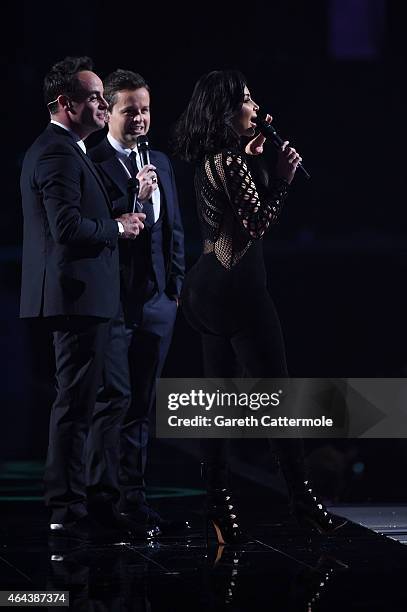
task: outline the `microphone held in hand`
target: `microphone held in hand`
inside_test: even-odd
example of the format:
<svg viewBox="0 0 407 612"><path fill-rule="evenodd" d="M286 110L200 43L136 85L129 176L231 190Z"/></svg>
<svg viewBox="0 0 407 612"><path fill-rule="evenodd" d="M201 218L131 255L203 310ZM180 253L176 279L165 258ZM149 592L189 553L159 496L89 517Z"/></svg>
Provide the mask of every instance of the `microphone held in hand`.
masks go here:
<svg viewBox="0 0 407 612"><path fill-rule="evenodd" d="M143 135L137 138L137 146L142 165L143 167L148 164L150 164L149 149L149 144L147 136Z"/></svg>
<svg viewBox="0 0 407 612"><path fill-rule="evenodd" d="M138 178L129 178L127 186L128 206L128 210L132 212L132 213L136 212L136 206L140 185Z"/></svg>
<svg viewBox="0 0 407 612"><path fill-rule="evenodd" d="M258 116L256 119L256 123L257 127L262 135L270 139L279 149L285 141L279 136L279 135L273 125L266 122L264 118ZM310 175L301 163L298 164L298 169L300 169L309 180Z"/></svg>

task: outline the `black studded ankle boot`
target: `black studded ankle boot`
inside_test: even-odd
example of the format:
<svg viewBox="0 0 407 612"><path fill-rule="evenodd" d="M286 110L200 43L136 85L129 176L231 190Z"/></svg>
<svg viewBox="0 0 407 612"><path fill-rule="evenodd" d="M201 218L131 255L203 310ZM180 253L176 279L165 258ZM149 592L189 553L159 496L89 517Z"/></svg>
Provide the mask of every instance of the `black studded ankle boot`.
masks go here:
<svg viewBox="0 0 407 612"><path fill-rule="evenodd" d="M240 522L237 513L236 506L231 493L227 488L222 489L215 489L208 491L206 519L208 523L212 523L216 533L217 540L220 545L230 544L234 545L246 543L250 540L240 527Z"/></svg>
<svg viewBox="0 0 407 612"><path fill-rule="evenodd" d="M328 534L335 531L347 523L346 519L329 512L323 503L314 492L308 480L304 480L303 487L292 491L290 502L290 509L291 513L297 520L300 526L310 527L322 534Z"/></svg>
<svg viewBox="0 0 407 612"><path fill-rule="evenodd" d="M297 520L300 526L313 529L322 534L328 534L338 529L347 523L346 519L337 516L329 512L325 506L313 490L308 479L305 466L304 445L303 440L298 438L291 439L277 439L273 440L274 446L277 451L279 459L280 467L285 478L290 498L290 512Z"/></svg>
<svg viewBox="0 0 407 612"><path fill-rule="evenodd" d="M208 527L211 523L216 533L217 540L219 545L232 544L242 544L248 542L249 538L241 529L235 502L232 498L232 494L228 485L228 468L224 465L217 465L201 463L201 474L205 482L207 490L207 500L205 517L206 535L208 542Z"/></svg>

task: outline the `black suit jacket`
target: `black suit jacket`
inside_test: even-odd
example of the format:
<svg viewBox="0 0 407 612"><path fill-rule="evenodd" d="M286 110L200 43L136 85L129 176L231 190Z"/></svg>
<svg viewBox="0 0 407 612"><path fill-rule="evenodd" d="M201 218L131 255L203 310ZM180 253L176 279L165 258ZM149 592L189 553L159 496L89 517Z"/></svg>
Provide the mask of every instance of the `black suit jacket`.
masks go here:
<svg viewBox="0 0 407 612"><path fill-rule="evenodd" d="M184 256L184 237L174 173L168 157L162 152L150 150L150 162L156 166L160 189L165 201L166 209L166 214L164 218L163 235L163 248L166 271L166 293L170 296L179 296L181 289L185 271ZM121 163L117 158L115 150L106 138L89 151L89 156L95 163L100 171L103 181L111 199L114 216L118 216L126 212L130 212L127 191L128 177ZM137 266L137 262L130 257L125 264ZM142 270L137 269L137 275L143 274ZM133 245L129 244L130 250Z"/></svg>
<svg viewBox="0 0 407 612"><path fill-rule="evenodd" d="M119 296L118 225L113 219L108 195L97 171L92 162L81 150L69 132L53 124L49 124L25 155L21 177L21 187L24 222L22 281L20 316L29 317L68 315L111 317L118 311Z"/></svg>

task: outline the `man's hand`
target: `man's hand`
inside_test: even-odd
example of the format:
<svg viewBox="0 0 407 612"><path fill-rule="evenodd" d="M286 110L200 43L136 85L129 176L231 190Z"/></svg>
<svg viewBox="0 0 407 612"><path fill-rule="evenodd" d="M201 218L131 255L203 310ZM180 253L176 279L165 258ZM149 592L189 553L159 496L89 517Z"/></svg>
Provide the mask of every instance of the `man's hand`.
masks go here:
<svg viewBox="0 0 407 612"><path fill-rule="evenodd" d="M249 141L245 148L246 154L251 155L258 155L263 153L263 145L266 139L265 136L260 133L250 141ZM273 119L271 115L267 114L264 120L268 123L271 123Z"/></svg>
<svg viewBox="0 0 407 612"><path fill-rule="evenodd" d="M135 239L144 227L143 222L146 216L144 213L126 213L116 218L116 221L120 221L122 224L125 232L121 234L120 237L126 239Z"/></svg>
<svg viewBox="0 0 407 612"><path fill-rule="evenodd" d="M151 198L152 194L157 188L158 184L157 183L156 167L151 164L147 164L139 171L136 177L139 181L140 186L139 189L138 198L141 202L149 200Z"/></svg>

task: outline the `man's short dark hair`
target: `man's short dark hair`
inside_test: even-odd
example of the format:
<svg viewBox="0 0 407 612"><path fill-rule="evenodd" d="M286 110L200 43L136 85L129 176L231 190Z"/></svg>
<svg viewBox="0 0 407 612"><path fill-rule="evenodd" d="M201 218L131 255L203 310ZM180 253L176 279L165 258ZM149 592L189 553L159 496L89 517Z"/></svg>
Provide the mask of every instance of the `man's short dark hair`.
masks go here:
<svg viewBox="0 0 407 612"><path fill-rule="evenodd" d="M84 56L82 57L67 57L63 60L58 62L52 66L50 70L44 78L43 90L45 102L51 114L57 113L58 107L56 100L60 95L65 95L73 98L79 88L78 85L77 73L86 70L93 71L93 62L91 58Z"/></svg>
<svg viewBox="0 0 407 612"><path fill-rule="evenodd" d="M104 96L109 105L109 110L113 110L112 109L117 100L116 95L119 91L128 90L132 91L143 87L150 91L149 86L140 74L127 70L117 69L106 77L104 80Z"/></svg>

